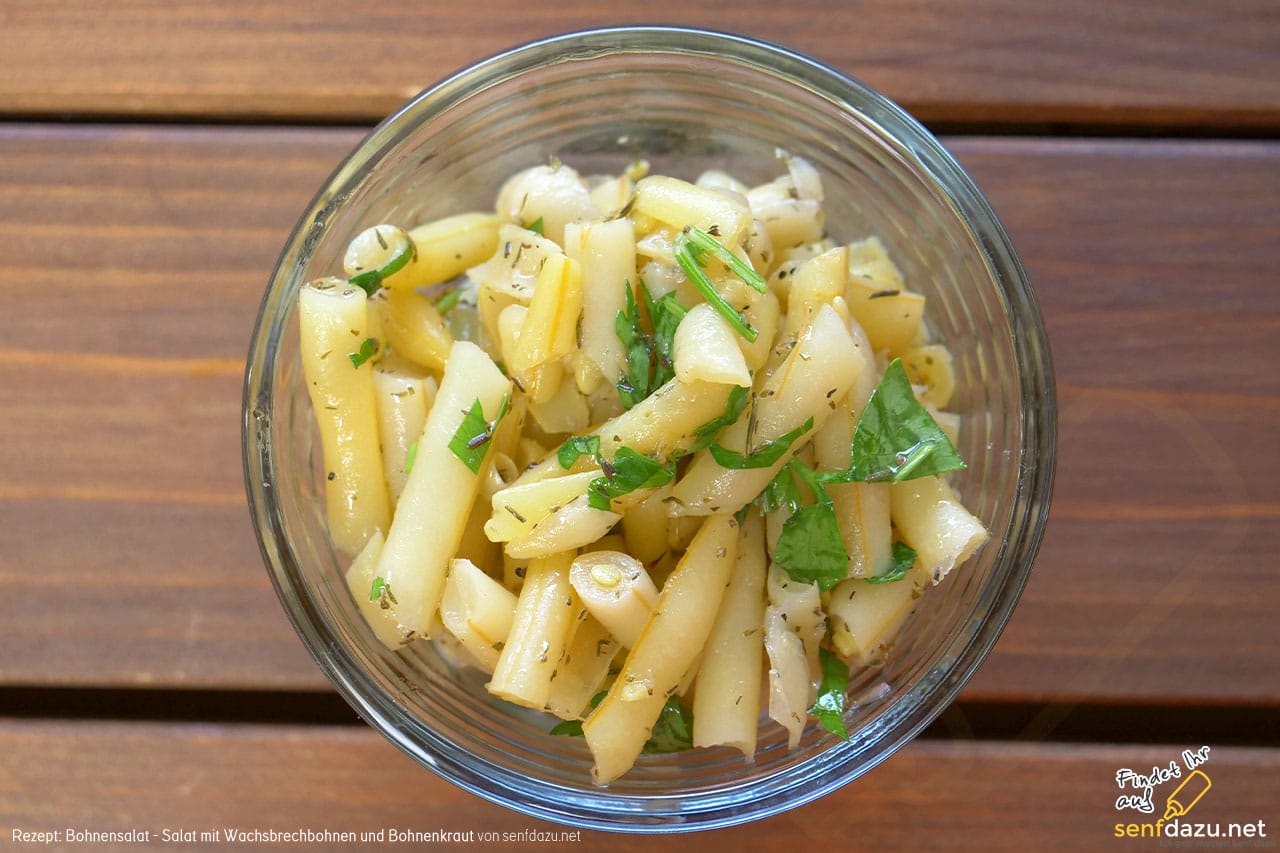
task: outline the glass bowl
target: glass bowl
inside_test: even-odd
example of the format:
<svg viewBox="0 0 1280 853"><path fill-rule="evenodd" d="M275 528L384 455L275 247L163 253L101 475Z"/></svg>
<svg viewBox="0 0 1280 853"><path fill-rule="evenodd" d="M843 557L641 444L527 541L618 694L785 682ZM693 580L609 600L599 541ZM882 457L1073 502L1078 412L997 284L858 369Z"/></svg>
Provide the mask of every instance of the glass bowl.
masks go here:
<svg viewBox="0 0 1280 853"><path fill-rule="evenodd" d="M712 828L760 818L804 804L860 776L906 743L943 710L991 649L1020 596L1042 535L1051 490L1055 444L1055 400L1047 342L1035 298L1009 239L973 182L930 134L887 98L813 60L765 43L728 35L672 28L622 28L572 34L531 44L477 63L425 91L373 130L324 185L298 222L270 279L253 337L246 374L243 433L247 491L261 549L281 601L302 640L337 689L375 729L423 765L471 792L526 814L579 827L651 832ZM380 221L414 224L459 211L489 208L506 175L557 156L583 173L620 171L634 156L650 159L654 172L692 179L706 168L719 168L752 183L778 174L777 147L805 157L820 170L825 184L827 228L838 241L878 234L913 288L928 296L927 324L954 353L957 389L950 408L961 416L960 451L969 464L954 483L993 536L982 551L925 594L883 667L855 675L846 721L851 743L810 724L794 752L780 727L765 721L753 764L728 747L642 757L632 771L605 788L593 785L584 742L547 734L551 718L502 704L488 695L480 673L454 669L428 643L388 652L366 627L343 582L344 561L328 540L312 413L301 377L295 301L301 284L338 271L348 239Z"/></svg>

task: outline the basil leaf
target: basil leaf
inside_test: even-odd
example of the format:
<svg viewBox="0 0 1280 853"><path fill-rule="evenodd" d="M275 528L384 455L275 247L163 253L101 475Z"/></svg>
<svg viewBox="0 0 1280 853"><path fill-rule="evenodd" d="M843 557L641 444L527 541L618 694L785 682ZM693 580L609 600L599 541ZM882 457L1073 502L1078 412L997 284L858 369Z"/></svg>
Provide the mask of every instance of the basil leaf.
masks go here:
<svg viewBox="0 0 1280 853"><path fill-rule="evenodd" d="M817 583L821 590L831 589L848 574L848 555L833 506L828 500L801 508L786 520L773 552L774 562L787 571L791 578L802 583Z"/></svg>
<svg viewBox="0 0 1280 853"><path fill-rule="evenodd" d="M357 369L363 365L377 353L379 348L378 341L374 338L368 336L360 345L358 352L354 353L349 353L348 357Z"/></svg>
<svg viewBox="0 0 1280 853"><path fill-rule="evenodd" d="M628 447L619 448L612 462L601 462L605 467L605 476L593 479L588 487L588 504L591 508L609 511L612 499L640 489L657 488L675 479L674 464L665 465Z"/></svg>
<svg viewBox="0 0 1280 853"><path fill-rule="evenodd" d="M813 429L814 421L811 416L801 425L770 442L766 442L761 448L749 454L744 454L729 450L717 444L710 445L710 451L717 463L728 469L749 469L770 467L784 455L797 438Z"/></svg>
<svg viewBox="0 0 1280 853"><path fill-rule="evenodd" d="M474 473L478 473L495 430L509 409L510 395L506 394L503 399L497 417L491 422L485 419L480 401L476 398L469 410L465 414L463 420L448 444L449 449Z"/></svg>
<svg viewBox="0 0 1280 853"><path fill-rule="evenodd" d="M856 428L851 445L851 463L848 473L849 479L868 482L884 481L899 482L965 468L965 464L948 438L925 408L916 400L900 359L893 359L870 398Z"/></svg>
<svg viewBox="0 0 1280 853"><path fill-rule="evenodd" d="M649 737L642 750L646 754L662 754L680 751L692 748L692 712L683 705L676 696L667 698Z"/></svg>
<svg viewBox="0 0 1280 853"><path fill-rule="evenodd" d="M822 677L814 705L810 712L824 728L848 741L851 740L843 721L850 670L839 657L825 648L819 648L819 659Z"/></svg>
<svg viewBox="0 0 1280 853"><path fill-rule="evenodd" d="M573 436L560 447L558 454L558 461L562 468L567 469L573 465L581 455L599 456L600 440L599 435L590 435L588 436Z"/></svg>
<svg viewBox="0 0 1280 853"><path fill-rule="evenodd" d="M917 556L916 551L904 543L900 542L895 542L892 547L892 563L890 569L884 574L866 578L868 583L879 584L899 581L904 579L914 564Z"/></svg>

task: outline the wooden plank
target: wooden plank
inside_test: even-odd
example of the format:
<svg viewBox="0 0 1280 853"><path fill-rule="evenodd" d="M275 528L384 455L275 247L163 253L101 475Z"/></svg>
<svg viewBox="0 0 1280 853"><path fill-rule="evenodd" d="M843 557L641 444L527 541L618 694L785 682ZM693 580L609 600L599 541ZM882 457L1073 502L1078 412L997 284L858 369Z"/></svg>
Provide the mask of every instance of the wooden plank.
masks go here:
<svg viewBox="0 0 1280 853"><path fill-rule="evenodd" d="M0 553L0 587L7 592L0 613L6 641L0 654L0 682L21 684L176 685L191 687L326 687L326 683L288 625L263 568L245 504L239 443L240 393L249 333L274 259L302 205L360 132L198 130L7 127L0 131L0 254L5 292L26 294L22 310L1 315L4 410L13 438L0 453ZM28 607L34 588L49 596L50 607Z"/></svg>
<svg viewBox="0 0 1280 853"><path fill-rule="evenodd" d="M1136 698L1146 696L1214 703L1227 699L1275 702L1277 662L1255 667L1280 638L1267 604L1275 550L1280 543L1280 486L1271 477L1280 458L1259 444L1255 423L1280 415L1280 378L1257 367L1280 357L1280 293L1266 284L1279 257L1271 215L1280 187L1280 150L1265 144L1184 145L1156 142L956 140L949 146L983 189L1011 233L1038 291L1053 349L1059 385L1059 467L1049 531L1032 580L996 651L965 692L966 699L1006 698L1012 684L1029 697L1070 701L1081 695Z"/></svg>
<svg viewBox="0 0 1280 853"><path fill-rule="evenodd" d="M576 29L655 21L733 31L785 44L863 79L929 122L1081 122L1115 126L1276 127L1280 124L1280 19L1269 0L1181 0L1167 3L1117 4L1102 0L1072 3L981 0L942 5L921 0L868 0L854 4L818 0L781 4L751 0L713 9L667 0L618 9L583 0L546 5L484 1L460 6L388 0L374 9L336 2L188 2L79 0L55 4L18 0L0 8L0 48L8 60L0 84L0 111L11 116L99 115L378 120L418 90L477 59L530 40Z"/></svg>
<svg viewBox="0 0 1280 853"><path fill-rule="evenodd" d="M489 803L434 776L367 729L169 724L0 722L0 825L24 831L150 831L152 842L163 841L163 831L219 831L235 830L294 832L454 832L454 843L475 843L485 849L501 847L501 833L564 832L566 827L524 816ZM1203 744L1144 747L1120 745L1066 746L954 741L917 741L857 781L799 809L745 826L665 838L662 849L697 850L710 843L748 850L773 850L843 839L842 849L1094 849L1111 842L1117 824L1155 821L1135 811L1116 811L1116 771L1126 767L1145 774L1183 759L1180 752ZM1211 787L1184 820L1221 824L1272 823L1280 750L1211 747L1200 770L1212 779ZM588 843L593 850L633 851L652 850L654 839L584 830L580 835L558 838L566 848ZM1179 782L1175 779L1154 788L1160 807ZM492 833L499 843L484 844L482 833Z"/></svg>
<svg viewBox="0 0 1280 853"><path fill-rule="evenodd" d="M11 435L0 451L0 626L0 683L82 686L178 685L215 688L324 689L325 683L296 641L268 587L243 504L238 444L240 364L265 278L297 212L359 133L348 130L70 128L9 126L0 131L0 285L23 296L22 311L0 313L4 408ZM1252 366L1275 362L1280 246L1266 226L1280 181L1280 146L1264 143L1160 143L960 139L947 140L989 195L1012 233L1040 295L1055 350L1060 388L1060 467L1054 507L1042 558L1009 629L965 697L989 700L1279 702L1277 628L1266 609L1280 592L1271 557L1280 546L1280 458L1259 442L1255 424L1273 419L1280 402L1280 378ZM33 586L58 607L30 607ZM83 636L112 637L108 648L83 641Z"/></svg>

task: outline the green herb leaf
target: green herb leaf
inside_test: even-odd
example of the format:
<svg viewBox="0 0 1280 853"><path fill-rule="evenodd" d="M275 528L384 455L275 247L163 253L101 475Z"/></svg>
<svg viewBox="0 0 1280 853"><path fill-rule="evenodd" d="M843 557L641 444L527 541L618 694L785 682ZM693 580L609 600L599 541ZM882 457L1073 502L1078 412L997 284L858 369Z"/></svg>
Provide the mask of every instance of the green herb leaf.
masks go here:
<svg viewBox="0 0 1280 853"><path fill-rule="evenodd" d="M760 508L761 512L766 514L785 507L793 514L801 507L801 496L793 472L793 463L787 463L775 476L755 500L756 505Z"/></svg>
<svg viewBox="0 0 1280 853"><path fill-rule="evenodd" d="M785 522L774 551L774 561L798 582L815 582L825 591L847 576L848 554L826 486L840 482L890 480L895 482L965 467L952 445L925 408L916 401L900 360L895 359L870 399L853 437L851 466L844 471L815 472L793 458L755 500L765 513L787 506L793 513ZM886 583L903 579L915 561L915 553L903 543L895 543L890 571L867 582ZM803 480L814 493L815 504L801 508L796 478ZM717 446L710 448L724 467L740 460L726 451L716 456Z"/></svg>
<svg viewBox="0 0 1280 853"><path fill-rule="evenodd" d="M707 254L713 255L724 264L734 275L760 293L766 292L767 286L765 279L749 265L745 263L725 246L708 233L690 224L682 230L683 237L694 259L701 267L704 263L704 259Z"/></svg>
<svg viewBox="0 0 1280 853"><path fill-rule="evenodd" d="M599 435L590 435L588 436L573 436L559 448L558 460L562 468L567 469L573 465L581 455L599 456L600 440Z"/></svg>
<svg viewBox="0 0 1280 853"><path fill-rule="evenodd" d="M435 307L438 313L442 316L446 315L449 311L457 305L461 297L461 288L454 287L439 298L435 303Z"/></svg>
<svg viewBox="0 0 1280 853"><path fill-rule="evenodd" d="M692 712L683 705L675 695L667 699L653 728L651 734L642 751L648 754L662 754L680 751L692 748L692 729L693 721Z"/></svg>
<svg viewBox="0 0 1280 853"><path fill-rule="evenodd" d="M748 323L743 317L718 291L702 269L701 261L709 250L703 247L702 237L737 261L738 259L711 237L693 226L686 226L676 237L674 243L674 255L685 275L706 300L743 337L751 343L758 338L758 331ZM763 283L763 279L752 271L753 275Z"/></svg>
<svg viewBox="0 0 1280 853"><path fill-rule="evenodd" d="M403 473L407 475L411 472L413 465L415 461L419 446L419 442L415 441L409 447L406 456Z"/></svg>
<svg viewBox="0 0 1280 853"><path fill-rule="evenodd" d="M889 570L882 575L865 578L868 583L879 584L899 581L905 578L916 561L917 554L914 549L902 542L895 542L892 547L892 563Z"/></svg>
<svg viewBox="0 0 1280 853"><path fill-rule="evenodd" d="M729 450L717 444L710 445L710 451L717 463L728 469L749 469L770 467L778 461L798 438L813 429L814 421L811 416L803 424L772 441L764 443L760 448L749 454L745 454Z"/></svg>
<svg viewBox="0 0 1280 853"><path fill-rule="evenodd" d="M495 430L509 409L510 395L506 394L503 399L497 417L491 422L485 419L479 399L475 400L470 408L464 415L463 420L448 445L451 451L474 473L478 474L490 441Z"/></svg>
<svg viewBox="0 0 1280 853"><path fill-rule="evenodd" d="M847 479L868 482L885 481L898 482L964 468L965 464L948 438L925 408L916 400L900 359L894 359L870 398L856 428L851 445L851 462Z"/></svg>
<svg viewBox="0 0 1280 853"><path fill-rule="evenodd" d="M379 348L378 342L375 338L369 337L362 342L357 353L348 353L348 357L357 369L363 365L377 353Z"/></svg>
<svg viewBox="0 0 1280 853"><path fill-rule="evenodd" d="M639 289L644 309L637 303L629 282L624 282L626 303L615 319L615 332L627 350L626 367L617 384L621 402L628 410L674 377L673 352L674 332L688 311L679 302L674 293L668 293L655 302L641 279Z"/></svg>
<svg viewBox="0 0 1280 853"><path fill-rule="evenodd" d="M645 754L662 754L686 750L692 748L692 712L682 704L677 697L672 696L665 702L649 738L642 749ZM558 723L548 731L553 735L579 737L584 736L582 720L566 720ZM595 709L607 694L607 691L601 691L592 698L590 705L591 709Z"/></svg>
<svg viewBox="0 0 1280 853"><path fill-rule="evenodd" d="M370 296L377 292L383 281L406 266L417 254L416 244L409 236L399 229L392 228L392 232L399 232L398 236L403 237L403 245L380 268L367 270L348 279L351 284L362 288ZM378 229L384 226L375 226L374 235L383 249L390 248Z"/></svg>
<svg viewBox="0 0 1280 853"><path fill-rule="evenodd" d="M566 720L557 724L550 729L549 734L556 735L582 737L584 736L582 720ZM607 694L607 690L603 690L596 693L592 698L590 702L590 708L595 709Z"/></svg>
<svg viewBox="0 0 1280 853"><path fill-rule="evenodd" d="M450 450L474 473L478 472L486 450L486 444L491 435L479 400L477 397L465 415L462 422L449 443Z"/></svg>
<svg viewBox="0 0 1280 853"><path fill-rule="evenodd" d="M651 356L643 326L641 313L629 283L624 281L625 305L615 319L615 333L627 349L626 368L617 383L620 400L628 410L648 396L651 367Z"/></svg>
<svg viewBox="0 0 1280 853"><path fill-rule="evenodd" d="M528 226L528 230L532 231L540 236L544 235L544 218L540 216Z"/></svg>
<svg viewBox="0 0 1280 853"><path fill-rule="evenodd" d="M372 583L370 593L370 601L376 601L380 603L381 609L386 610L390 609L392 605L399 604L392 592L390 584L380 577L376 577Z"/></svg>
<svg viewBox="0 0 1280 853"><path fill-rule="evenodd" d="M654 375L650 382L650 387L655 390L674 377L674 335L680 323L689 311L679 302L675 292L665 294L655 302L651 300L648 290L642 285L642 294L646 300L646 305L653 327Z"/></svg>
<svg viewBox="0 0 1280 853"><path fill-rule="evenodd" d="M369 270L350 278L350 284L361 287L371 297L381 287L382 277L378 270Z"/></svg>
<svg viewBox="0 0 1280 853"><path fill-rule="evenodd" d="M561 736L580 737L584 737L583 726L583 721L574 719L576 720L564 720L558 723L549 730L549 734Z"/></svg>
<svg viewBox="0 0 1280 853"><path fill-rule="evenodd" d="M786 520L773 552L774 562L787 571L791 579L804 583L817 583L821 590L831 589L848 574L848 555L833 506L828 499L799 509Z"/></svg>
<svg viewBox="0 0 1280 853"><path fill-rule="evenodd" d="M847 741L851 740L843 721L850 670L839 657L825 648L819 648L819 659L822 676L815 703L810 712L825 729L841 737Z"/></svg>
<svg viewBox="0 0 1280 853"><path fill-rule="evenodd" d="M606 475L593 479L588 487L588 505L592 508L607 511L611 509L611 499L640 489L657 488L673 480L675 475L674 463L663 464L628 447L619 448L611 462L602 461Z"/></svg>
<svg viewBox="0 0 1280 853"><path fill-rule="evenodd" d="M736 422L745 408L749 399L750 389L736 385L731 391L723 414L697 428L694 441L690 448L681 455L691 454L712 445L717 435L720 431Z"/></svg>

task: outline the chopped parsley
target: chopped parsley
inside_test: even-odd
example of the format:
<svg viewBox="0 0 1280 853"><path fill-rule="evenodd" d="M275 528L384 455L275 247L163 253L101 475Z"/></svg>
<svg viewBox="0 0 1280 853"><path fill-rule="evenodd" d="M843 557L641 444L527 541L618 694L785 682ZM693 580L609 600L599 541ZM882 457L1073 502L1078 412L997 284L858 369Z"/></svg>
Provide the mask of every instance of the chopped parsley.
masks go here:
<svg viewBox="0 0 1280 853"><path fill-rule="evenodd" d="M407 451L405 463L403 469L403 473L408 475L411 471L415 461L419 446L419 442L415 440L409 447Z"/></svg>
<svg viewBox="0 0 1280 853"><path fill-rule="evenodd" d="M529 230L543 237L545 228L543 216L540 216L528 226L528 230Z"/></svg>
<svg viewBox="0 0 1280 853"><path fill-rule="evenodd" d="M367 362L378 352L379 346L378 342L375 338L367 337L361 344L358 351L354 353L348 353L348 357L357 369Z"/></svg>
<svg viewBox="0 0 1280 853"><path fill-rule="evenodd" d="M510 393L503 396L496 418L492 421L486 420L479 399L475 400L469 410L465 412L463 420L448 445L450 450L474 473L478 474L490 442L497 427L509 409L510 401Z"/></svg>

